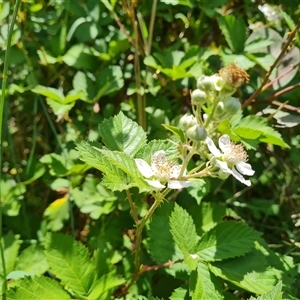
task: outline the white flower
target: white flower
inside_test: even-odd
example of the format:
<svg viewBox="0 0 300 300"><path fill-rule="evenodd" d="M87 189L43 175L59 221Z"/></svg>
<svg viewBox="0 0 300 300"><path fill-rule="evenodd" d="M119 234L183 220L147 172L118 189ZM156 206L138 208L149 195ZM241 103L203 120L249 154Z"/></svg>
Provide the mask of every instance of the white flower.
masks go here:
<svg viewBox="0 0 300 300"><path fill-rule="evenodd" d="M271 6L267 3L263 5L258 5L258 9L263 13L268 21L278 23L276 24L280 23L280 22L283 17L280 11L277 6Z"/></svg>
<svg viewBox="0 0 300 300"><path fill-rule="evenodd" d="M229 136L226 134L219 138L219 147L222 152L219 151L212 140L208 136L206 139L206 143L210 151L214 155L216 164L220 169L221 173L219 174L221 178L226 178L226 174L231 174L238 180L249 187L251 184L250 180L246 180L242 175L252 176L256 172L252 168L250 164L246 163L248 157L246 152L241 144L238 145L230 141Z"/></svg>
<svg viewBox="0 0 300 300"><path fill-rule="evenodd" d="M168 187L172 189L179 189L190 186L193 183L190 181L181 181L177 180L181 170L182 165L176 165L173 163L168 161L164 151L160 150L153 154L151 162L151 167L147 162L142 159L135 159L135 162L139 171L145 178L149 178L153 177L155 179L145 179L146 182L153 187L159 189L165 188L165 185L161 183L168 183ZM183 176L187 173L185 169Z"/></svg>

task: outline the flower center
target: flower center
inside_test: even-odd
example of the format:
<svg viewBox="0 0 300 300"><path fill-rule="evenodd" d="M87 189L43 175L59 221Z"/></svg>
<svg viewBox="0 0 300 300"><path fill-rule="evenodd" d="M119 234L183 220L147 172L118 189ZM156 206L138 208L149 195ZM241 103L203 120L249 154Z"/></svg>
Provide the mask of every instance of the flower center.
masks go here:
<svg viewBox="0 0 300 300"><path fill-rule="evenodd" d="M238 144L238 145L232 142L231 142L229 146L224 151L224 158L226 162L232 165L235 165L241 162L247 162L248 158L248 156L245 150L244 149L242 144Z"/></svg>
<svg viewBox="0 0 300 300"><path fill-rule="evenodd" d="M154 173L156 178L162 181L166 181L170 179L170 175L173 164L169 162L168 162L167 158L164 153L157 153L157 155L152 157L151 168L152 169Z"/></svg>

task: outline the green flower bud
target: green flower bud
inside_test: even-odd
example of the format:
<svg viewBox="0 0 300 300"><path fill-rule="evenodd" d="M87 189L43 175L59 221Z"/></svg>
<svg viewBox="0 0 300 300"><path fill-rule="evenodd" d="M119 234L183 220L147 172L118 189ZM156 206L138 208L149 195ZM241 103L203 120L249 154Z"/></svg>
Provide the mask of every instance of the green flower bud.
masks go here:
<svg viewBox="0 0 300 300"><path fill-rule="evenodd" d="M195 89L197 90L192 91L191 96L192 104L195 105L202 105L206 103L207 101L207 96L205 92L199 89Z"/></svg>
<svg viewBox="0 0 300 300"><path fill-rule="evenodd" d="M230 97L225 100L224 101L224 109L227 113L234 114L241 109L241 105L240 101L236 98L232 97Z"/></svg>
<svg viewBox="0 0 300 300"><path fill-rule="evenodd" d="M204 141L206 139L207 135L206 129L199 125L195 125L193 126L187 130L187 136L193 141Z"/></svg>
<svg viewBox="0 0 300 300"><path fill-rule="evenodd" d="M188 115L186 114L180 118L179 123L179 127L184 131L188 130L191 127L197 124L197 120L196 119L193 115Z"/></svg>
<svg viewBox="0 0 300 300"><path fill-rule="evenodd" d="M210 77L211 76L206 76L202 75L202 76L198 78L197 83L197 88L202 90L204 91L211 90L212 88L212 83Z"/></svg>
<svg viewBox="0 0 300 300"><path fill-rule="evenodd" d="M221 102L219 102L216 107L215 113L217 114L215 115L219 115L218 116L222 114L223 112L224 114L224 104Z"/></svg>
<svg viewBox="0 0 300 300"><path fill-rule="evenodd" d="M219 75L215 74L211 76L201 76L197 81L197 88L205 91L212 90L219 91L223 88L224 84L224 81Z"/></svg>

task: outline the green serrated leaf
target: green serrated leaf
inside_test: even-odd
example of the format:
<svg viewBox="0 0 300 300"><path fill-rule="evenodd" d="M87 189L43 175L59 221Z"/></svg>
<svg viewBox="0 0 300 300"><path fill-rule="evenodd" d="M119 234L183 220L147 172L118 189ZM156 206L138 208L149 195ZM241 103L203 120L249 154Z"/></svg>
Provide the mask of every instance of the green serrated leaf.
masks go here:
<svg viewBox="0 0 300 300"><path fill-rule="evenodd" d="M9 289L6 296L8 300L18 300L22 299L39 300L44 299L63 300L72 299L63 289L59 284L59 283L52 279L44 276L38 277L37 276L32 278L30 277L26 277L15 281L15 286Z"/></svg>
<svg viewBox="0 0 300 300"><path fill-rule="evenodd" d="M113 271L109 273L102 276L102 277L95 281L91 288L91 291L87 299L91 300L98 299L109 299L114 289L119 286L126 282L125 281L125 280L121 278L118 278L118 276L115 271Z"/></svg>
<svg viewBox="0 0 300 300"><path fill-rule="evenodd" d="M255 244L255 249L258 250L258 255L263 255L266 260L268 265L276 269L275 273L277 278L281 280L286 292L292 289L293 283L297 275L297 269L293 261L293 257L277 253L270 249L265 241L261 237Z"/></svg>
<svg viewBox="0 0 300 300"><path fill-rule="evenodd" d="M267 293L257 297L258 298L250 298L250 300L252 299L261 300L283 300L282 295L282 291L281 293L282 287L282 283L280 280L276 286Z"/></svg>
<svg viewBox="0 0 300 300"><path fill-rule="evenodd" d="M174 210L170 217L170 222L171 232L175 242L180 249L184 253L185 260L191 270L196 268L198 262L190 255L195 253L195 247L198 237L196 233L196 229L192 217L187 213L188 212L179 206L180 205L175 204Z"/></svg>
<svg viewBox="0 0 300 300"><path fill-rule="evenodd" d="M124 174L124 176L117 176L119 175L108 173L110 174L105 174L103 177L102 184L107 188L113 191L120 191L127 190L136 185L130 182L132 181ZM140 192L144 191L142 187L138 187L140 188ZM147 191L147 187L148 186L144 187Z"/></svg>
<svg viewBox="0 0 300 300"><path fill-rule="evenodd" d="M103 173L107 173L111 171L113 172L117 172L118 168L117 168L104 158L102 154L100 153L98 149L102 149L102 145L98 144L100 143L92 142L80 141L76 141L76 147L80 154L80 158L85 162L95 168L103 172Z"/></svg>
<svg viewBox="0 0 300 300"><path fill-rule="evenodd" d="M240 16L235 17L234 15L228 15L220 17L218 20L219 26L223 33L227 42L233 52L240 53L243 51L246 39L246 33L247 29L244 22L243 18Z"/></svg>
<svg viewBox="0 0 300 300"><path fill-rule="evenodd" d="M247 140L257 140L261 142L268 143L275 145L281 146L286 148L290 148L284 141L279 133L269 126L264 118L255 115L251 115L242 119L239 124L234 127L233 128L234 133L240 137L241 141L247 144Z"/></svg>
<svg viewBox="0 0 300 300"><path fill-rule="evenodd" d="M4 257L5 261L6 271L7 274L11 272L15 269L15 266L20 246L19 236L10 233L2 237L3 248L4 250ZM1 281L3 278L3 269L2 260L0 260L0 273Z"/></svg>
<svg viewBox="0 0 300 300"><path fill-rule="evenodd" d="M173 160L177 158L179 154L178 150L178 146L173 143L169 141L163 140L153 140L140 149L136 155L136 158L141 158L150 164L151 163L151 159L154 153L160 150L164 150L169 160Z"/></svg>
<svg viewBox="0 0 300 300"><path fill-rule="evenodd" d="M199 263L197 269L191 272L190 283L189 290L193 300L203 300L214 299L219 300L223 299L223 297L213 283L212 279L212 275L209 270L206 264L202 263Z"/></svg>
<svg viewBox="0 0 300 300"><path fill-rule="evenodd" d="M239 256L249 252L254 245L254 242L258 239L261 234L259 232L255 231L244 223L240 222L232 221L218 223L218 224L203 235L197 245L196 250L197 248L196 254L202 259L206 261L214 261Z"/></svg>
<svg viewBox="0 0 300 300"><path fill-rule="evenodd" d="M148 246L148 250L154 260L158 263L164 263L167 261L175 261L183 258L182 254L174 242L170 231L169 216L170 212L171 214L172 206L170 203L164 203L156 211L149 226L148 232L149 239Z"/></svg>
<svg viewBox="0 0 300 300"><path fill-rule="evenodd" d="M38 245L32 245L23 250L22 253L18 257L15 269L24 271L31 272L37 275L41 275L47 271L49 267L44 254L42 247Z"/></svg>
<svg viewBox="0 0 300 300"><path fill-rule="evenodd" d="M188 295L188 290L184 288L180 287L176 289L175 289L169 299L172 300L188 300L191 298Z"/></svg>
<svg viewBox="0 0 300 300"><path fill-rule="evenodd" d="M266 293L275 286L278 280L275 274L274 269L268 267L266 262L262 255L258 255L254 252L250 252L244 256L232 259L228 259L223 261L211 263L209 266L210 270L217 276L229 281L238 286L244 289L253 293L260 294Z"/></svg>
<svg viewBox="0 0 300 300"><path fill-rule="evenodd" d="M140 191L141 192L148 189L148 185L144 182L140 173L137 168L133 158L129 157L126 153L122 152L114 151L110 151L106 149L103 149L101 145L94 142L77 141L76 144L82 160L88 164L98 169L104 173L103 182L102 182L106 187L116 191L120 191L135 186L139 187Z"/></svg>
<svg viewBox="0 0 300 300"><path fill-rule="evenodd" d="M109 119L105 119L99 126L99 132L107 148L110 150L122 151L131 156L132 156L142 147L146 144L146 134L142 128L135 122L128 118L121 112L116 116Z"/></svg>
<svg viewBox="0 0 300 300"><path fill-rule="evenodd" d="M223 221L223 217L226 216L236 216L235 212L229 208L227 208L223 205L218 204L213 202L202 202L200 206L200 207L191 206L189 210L188 210L194 221L198 235L202 235L203 233L208 231L214 227L219 223Z"/></svg>
<svg viewBox="0 0 300 300"><path fill-rule="evenodd" d="M110 151L108 150L102 149L98 151L103 155L103 157L115 166L120 169L124 172L129 175L133 178L140 179L141 175L135 163L134 159L130 157L130 156L123 152L115 151ZM109 173L114 174L114 173L110 171L111 172L106 172Z"/></svg>
<svg viewBox="0 0 300 300"><path fill-rule="evenodd" d="M71 236L56 233L54 234L48 234L45 239L45 254L50 268L57 277L75 293L82 296L88 295L88 293L93 283L95 275L95 267L90 261L88 251L83 244L74 240Z"/></svg>

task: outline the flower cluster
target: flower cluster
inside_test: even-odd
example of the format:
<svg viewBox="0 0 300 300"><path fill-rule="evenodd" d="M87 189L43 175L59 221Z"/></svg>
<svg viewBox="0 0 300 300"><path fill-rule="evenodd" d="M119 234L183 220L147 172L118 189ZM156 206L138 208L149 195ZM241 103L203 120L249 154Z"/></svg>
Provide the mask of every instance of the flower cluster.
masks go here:
<svg viewBox="0 0 300 300"><path fill-rule="evenodd" d="M166 187L173 189L179 189L190 186L195 179L205 176L211 176L226 179L229 175L233 175L239 181L248 186L252 185L250 180L244 178L242 175L251 176L255 173L250 164L247 163L248 157L242 145L231 142L229 135L225 134L219 138L219 146L220 150L216 147L211 137L215 135L216 129L220 123L235 114L242 108L239 99L232 96L239 87L249 81L249 76L244 70L238 67L235 63L231 63L227 67L220 69L218 73L211 76L201 76L197 81L197 88L191 92L191 99L193 114L182 116L179 122L179 127L182 133L180 146L182 157L182 165L177 164L168 160L165 151L161 150L154 153L150 165L145 161L141 159L135 159L136 164L140 172L144 177L146 182L154 189L162 189ZM197 154L205 163L198 166L188 173L186 168L194 154Z"/></svg>
<svg viewBox="0 0 300 300"><path fill-rule="evenodd" d="M264 14L266 18L269 22L273 22L276 25L280 25L281 21L283 18L283 16L280 10L277 6L272 6L266 3L263 5L258 5L258 9Z"/></svg>

